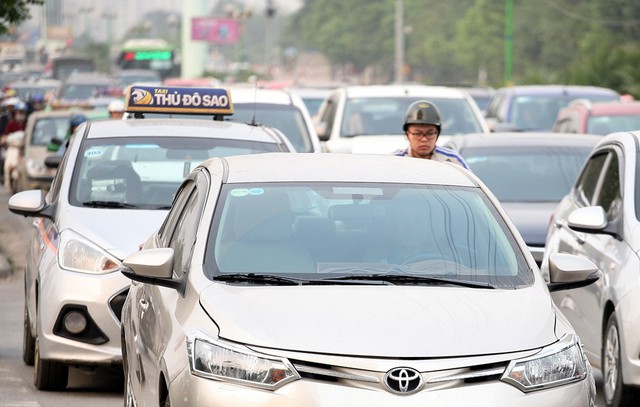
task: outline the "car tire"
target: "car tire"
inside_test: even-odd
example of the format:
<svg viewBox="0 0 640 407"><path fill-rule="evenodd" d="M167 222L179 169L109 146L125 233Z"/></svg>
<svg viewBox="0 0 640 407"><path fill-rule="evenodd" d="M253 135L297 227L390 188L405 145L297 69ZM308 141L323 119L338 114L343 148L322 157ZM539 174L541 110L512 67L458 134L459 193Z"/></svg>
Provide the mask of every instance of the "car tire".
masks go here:
<svg viewBox="0 0 640 407"><path fill-rule="evenodd" d="M609 317L604 334L601 361L602 366L603 382L604 399L606 407L615 407L636 405L640 405L640 389L635 386L624 385L620 357L620 352L621 344L619 330L616 316L613 312Z"/></svg>
<svg viewBox="0 0 640 407"><path fill-rule="evenodd" d="M66 388L68 381L68 366L60 363L48 360L41 360L39 352L39 341L36 337L35 345L34 364L34 385L38 390L51 391L61 391Z"/></svg>
<svg viewBox="0 0 640 407"><path fill-rule="evenodd" d="M31 332L30 326L30 322L26 299L25 302L24 310L23 327L23 360L26 365L30 366L34 366L35 348L35 339Z"/></svg>

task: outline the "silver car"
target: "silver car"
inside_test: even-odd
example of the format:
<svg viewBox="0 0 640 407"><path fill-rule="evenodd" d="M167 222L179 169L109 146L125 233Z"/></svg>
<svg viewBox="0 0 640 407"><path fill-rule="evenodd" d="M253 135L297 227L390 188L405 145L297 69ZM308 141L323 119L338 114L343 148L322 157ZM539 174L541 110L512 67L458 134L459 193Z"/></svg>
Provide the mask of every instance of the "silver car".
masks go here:
<svg viewBox="0 0 640 407"><path fill-rule="evenodd" d="M122 259L139 248L149 234L160 226L182 181L196 165L210 157L226 155L292 151L293 147L279 131L270 128L211 120L183 119L94 120L83 124L72 135L48 194L41 190L29 190L11 196L8 207L14 213L35 217L35 230L26 261L23 359L27 365L35 364L34 375L35 387L42 390L64 390L68 380L68 365L81 365L89 368L101 365L111 365L119 369L121 364L120 327L121 310L129 288L129 281L119 271Z"/></svg>
<svg viewBox="0 0 640 407"><path fill-rule="evenodd" d="M555 212L547 238L545 257L542 266L542 271L547 274L550 267L547 260L556 253L570 253L592 260L604 274L597 283L585 288L554 293L553 299L572 324L583 341L585 351L592 364L603 371L604 400L607 406L630 406L640 404L640 282L638 272L640 268L639 201L640 131L609 134L603 138L590 155L570 192L561 202Z"/></svg>
<svg viewBox="0 0 640 407"><path fill-rule="evenodd" d="M545 284L526 245L496 200L472 173L452 164L382 155L320 154L267 154L210 159L194 170L182 185L162 226L146 240L142 250L126 257L122 272L133 281L121 315L126 406L321 406L594 406L595 388L591 367L572 328L553 304L548 291L583 286L597 280L600 274L592 262L570 255L551 256L551 283Z"/></svg>

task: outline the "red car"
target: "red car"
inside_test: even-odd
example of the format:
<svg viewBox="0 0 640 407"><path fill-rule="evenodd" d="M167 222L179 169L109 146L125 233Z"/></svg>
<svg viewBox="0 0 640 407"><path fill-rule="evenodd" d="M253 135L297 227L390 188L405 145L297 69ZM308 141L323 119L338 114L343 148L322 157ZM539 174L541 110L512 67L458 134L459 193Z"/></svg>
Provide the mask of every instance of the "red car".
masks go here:
<svg viewBox="0 0 640 407"><path fill-rule="evenodd" d="M560 111L553 128L553 132L574 133L585 133L601 135L605 135L613 132L626 131L631 131L640 129L640 101L600 102L594 103L587 100L580 99L574 101L568 106Z"/></svg>

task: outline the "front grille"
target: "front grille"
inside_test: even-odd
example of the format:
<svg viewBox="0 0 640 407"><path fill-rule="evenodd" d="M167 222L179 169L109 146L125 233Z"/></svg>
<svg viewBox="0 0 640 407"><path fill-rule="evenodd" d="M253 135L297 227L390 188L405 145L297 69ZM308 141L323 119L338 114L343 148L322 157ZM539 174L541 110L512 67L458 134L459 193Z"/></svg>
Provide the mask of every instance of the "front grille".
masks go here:
<svg viewBox="0 0 640 407"><path fill-rule="evenodd" d="M320 364L297 360L291 360L295 368L303 379L356 387L364 387L388 391L384 384L384 377L387 372L368 371L343 367ZM446 370L420 372L423 378L424 384L422 391L438 390L446 388L452 388L494 381L498 381L508 366L508 361L497 363L478 365Z"/></svg>

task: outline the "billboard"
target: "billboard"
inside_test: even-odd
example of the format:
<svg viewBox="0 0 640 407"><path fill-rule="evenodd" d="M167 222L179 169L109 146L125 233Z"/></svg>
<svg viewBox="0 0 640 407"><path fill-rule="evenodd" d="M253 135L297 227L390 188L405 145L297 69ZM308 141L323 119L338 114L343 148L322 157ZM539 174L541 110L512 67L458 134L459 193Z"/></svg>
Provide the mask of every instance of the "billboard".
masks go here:
<svg viewBox="0 0 640 407"><path fill-rule="evenodd" d="M238 40L238 23L236 19L228 18L204 17L197 17L192 19L191 39L195 41L205 41L217 44L235 44Z"/></svg>

